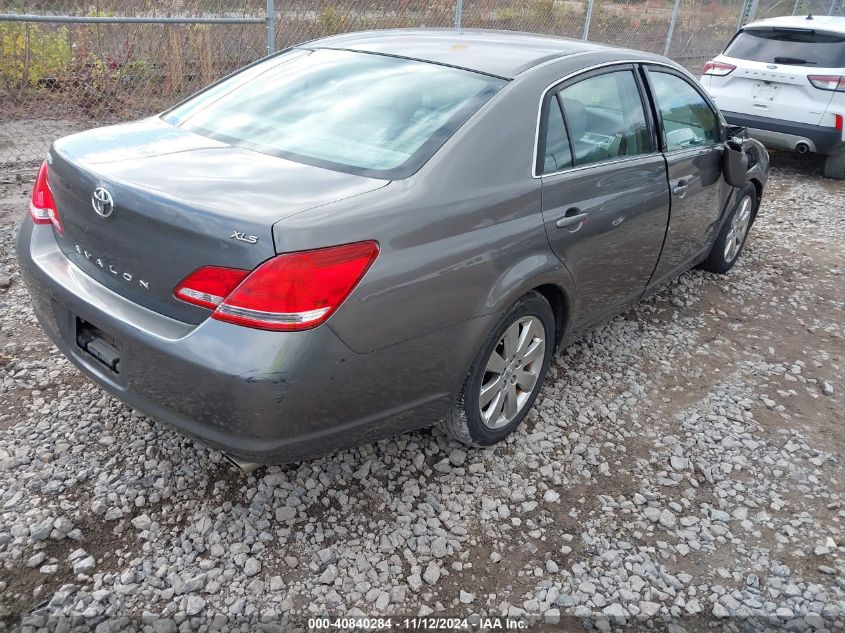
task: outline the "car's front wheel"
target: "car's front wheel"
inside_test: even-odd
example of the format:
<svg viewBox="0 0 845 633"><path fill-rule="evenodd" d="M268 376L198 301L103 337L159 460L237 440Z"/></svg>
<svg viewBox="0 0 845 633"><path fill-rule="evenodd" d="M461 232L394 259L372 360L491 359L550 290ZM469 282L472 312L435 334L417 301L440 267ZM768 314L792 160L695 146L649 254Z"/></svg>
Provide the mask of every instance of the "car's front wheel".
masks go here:
<svg viewBox="0 0 845 633"><path fill-rule="evenodd" d="M743 248L748 232L753 221L757 202L756 190L753 184L748 182L737 193L734 206L729 215L707 258L700 266L705 270L716 273L725 273L733 267Z"/></svg>
<svg viewBox="0 0 845 633"><path fill-rule="evenodd" d="M453 407L443 424L448 434L461 442L476 446L488 446L499 442L519 426L535 401L548 371L554 349L555 323L554 315L547 300L539 293L531 291L519 299L499 321L484 343L471 368Z"/></svg>

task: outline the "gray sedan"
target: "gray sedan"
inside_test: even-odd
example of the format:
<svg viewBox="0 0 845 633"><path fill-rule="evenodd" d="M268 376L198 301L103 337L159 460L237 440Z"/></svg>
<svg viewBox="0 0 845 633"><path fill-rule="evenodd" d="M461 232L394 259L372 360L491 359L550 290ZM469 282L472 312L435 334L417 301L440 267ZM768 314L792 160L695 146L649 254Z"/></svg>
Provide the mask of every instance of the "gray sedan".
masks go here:
<svg viewBox="0 0 845 633"><path fill-rule="evenodd" d="M348 34L310 42L268 57L219 82L157 117L68 136L54 142L35 183L28 218L19 231L18 256L40 323L59 349L93 380L125 402L246 462L286 463L440 422L455 439L477 446L493 445L518 427L537 398L555 350L694 265L722 274L734 266L755 217L767 178L768 158L763 147L728 125L694 79L678 65L661 56L564 39L506 32L417 30Z"/></svg>

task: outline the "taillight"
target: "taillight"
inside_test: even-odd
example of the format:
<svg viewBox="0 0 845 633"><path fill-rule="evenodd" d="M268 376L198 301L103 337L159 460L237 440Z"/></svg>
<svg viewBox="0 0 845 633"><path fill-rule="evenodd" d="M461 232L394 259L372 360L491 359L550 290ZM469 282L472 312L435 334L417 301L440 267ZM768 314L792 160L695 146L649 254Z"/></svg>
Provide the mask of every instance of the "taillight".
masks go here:
<svg viewBox="0 0 845 633"><path fill-rule="evenodd" d="M32 193L29 206L29 210L32 220L36 224L52 224L59 233L63 232L57 208L51 191L48 184L48 164L45 160L40 167Z"/></svg>
<svg viewBox="0 0 845 633"><path fill-rule="evenodd" d="M834 116L835 128L841 132L845 126L845 117L841 114L835 114Z"/></svg>
<svg viewBox="0 0 845 633"><path fill-rule="evenodd" d="M209 267L200 268L180 283L174 291L175 296L185 301L213 309L212 318L253 328L281 331L292 331L312 328L326 321L351 293L378 255L377 242L369 241L313 250L283 254L270 259L251 272L223 268Z"/></svg>
<svg viewBox="0 0 845 633"><path fill-rule="evenodd" d="M723 76L727 75L737 68L736 66L731 64L711 60L705 63L702 72L703 75L718 76Z"/></svg>
<svg viewBox="0 0 845 633"><path fill-rule="evenodd" d="M174 291L176 297L190 303L204 307L214 309L223 301L226 296L240 284L249 273L249 271L220 267L206 266L195 271L178 284Z"/></svg>
<svg viewBox="0 0 845 633"><path fill-rule="evenodd" d="M845 92L845 76L825 75L810 75L808 78L811 84L816 88L829 91L840 91Z"/></svg>

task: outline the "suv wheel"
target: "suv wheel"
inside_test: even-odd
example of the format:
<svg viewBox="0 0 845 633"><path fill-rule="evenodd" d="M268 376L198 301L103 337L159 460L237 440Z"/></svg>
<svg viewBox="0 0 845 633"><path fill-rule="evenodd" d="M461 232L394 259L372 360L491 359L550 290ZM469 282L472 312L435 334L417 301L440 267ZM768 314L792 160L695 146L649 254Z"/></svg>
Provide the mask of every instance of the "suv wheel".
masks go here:
<svg viewBox="0 0 845 633"><path fill-rule="evenodd" d="M830 179L845 180L845 144L839 144L826 158L824 168L824 177Z"/></svg>
<svg viewBox="0 0 845 633"><path fill-rule="evenodd" d="M449 435L458 441L478 447L489 446L502 440L519 426L532 406L541 388L549 368L554 348L555 322L551 307L544 297L534 290L519 299L501 319L486 340L469 371L457 400L442 426Z"/></svg>
<svg viewBox="0 0 845 633"><path fill-rule="evenodd" d="M757 202L756 190L753 184L749 182L737 191L735 204L724 224L707 258L700 266L705 270L715 273L725 273L733 267L741 252L754 216Z"/></svg>

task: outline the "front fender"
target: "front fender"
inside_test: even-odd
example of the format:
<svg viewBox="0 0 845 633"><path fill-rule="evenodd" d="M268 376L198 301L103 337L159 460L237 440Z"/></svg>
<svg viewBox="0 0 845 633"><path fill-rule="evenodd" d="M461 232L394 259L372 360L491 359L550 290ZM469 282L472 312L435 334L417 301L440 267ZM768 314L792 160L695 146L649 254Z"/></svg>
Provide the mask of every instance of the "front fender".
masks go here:
<svg viewBox="0 0 845 633"><path fill-rule="evenodd" d="M769 167L769 155L764 145L755 139L748 138L743 140L743 149L749 156L748 181L754 180L758 181L761 187L764 187L768 179Z"/></svg>
<svg viewBox="0 0 845 633"><path fill-rule="evenodd" d="M756 219L762 200L769 173L769 155L764 145L755 139L748 138L743 140L743 150L747 152L749 156L749 167L747 173L747 181L753 183L755 187L757 195L757 202L751 222L753 224Z"/></svg>
<svg viewBox="0 0 845 633"><path fill-rule="evenodd" d="M764 145L755 139L747 137L742 137L742 150L749 158L745 182L754 184L757 195L757 203L752 220L752 225L756 218L768 179L769 167L769 155ZM729 213L735 203L736 195L740 188L728 186L729 192L725 202L719 222L719 231L723 226ZM713 237L713 242L718 235L718 230ZM709 245L705 252L709 251Z"/></svg>

